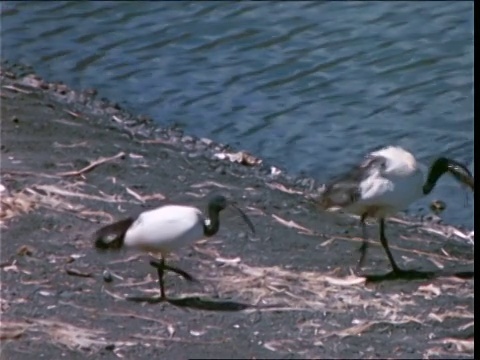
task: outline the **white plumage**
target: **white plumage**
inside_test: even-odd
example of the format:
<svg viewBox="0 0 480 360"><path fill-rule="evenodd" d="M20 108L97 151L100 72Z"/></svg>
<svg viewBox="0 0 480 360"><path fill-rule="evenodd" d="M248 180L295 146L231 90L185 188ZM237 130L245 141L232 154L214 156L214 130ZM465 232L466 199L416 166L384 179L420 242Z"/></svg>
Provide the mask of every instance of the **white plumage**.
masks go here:
<svg viewBox="0 0 480 360"><path fill-rule="evenodd" d="M411 203L424 195L422 190L425 179L425 177L412 154L399 147L392 146L370 153L370 158L375 158L380 157L385 159L383 165L371 168L365 173L366 177L358 183L359 195L358 200L347 206L344 210L358 215L368 212L371 217L383 217L404 209Z"/></svg>
<svg viewBox="0 0 480 360"><path fill-rule="evenodd" d="M124 246L138 249L143 251L160 253L164 256L177 249L199 240L204 237L204 228L205 220L204 216L200 210L192 207L177 205L168 205L148 211L143 212L125 233Z"/></svg>
<svg viewBox="0 0 480 360"><path fill-rule="evenodd" d="M94 236L95 247L100 250L117 250L124 247L160 254L161 258L160 262L151 260L150 264L158 270L160 293L160 301L165 298L163 278L165 270L174 272L189 280L193 280L192 276L182 270L166 264L165 259L170 252L206 237L215 235L219 229L219 213L229 205L236 209L253 232L255 231L250 219L232 202L228 202L223 195L213 195L208 204L208 220L198 208L179 205L167 205L141 213L136 219L130 218L124 219L103 227L96 232Z"/></svg>
<svg viewBox="0 0 480 360"><path fill-rule="evenodd" d="M395 146L389 146L379 150L371 152L360 165L353 168L348 172L332 180L325 188L319 204L325 209L337 208L360 216L364 239L361 249L361 255L358 265L362 265L367 249L365 226L366 217L374 217L380 220L380 240L395 273L399 275L409 273L400 269L395 262L389 249L387 240L384 233L385 224L384 219L391 214L407 208L411 203L432 191L437 181L447 171L458 180L474 190L474 178L465 166L453 160L443 157L438 158L434 161L427 174L423 172L413 155L401 147Z"/></svg>

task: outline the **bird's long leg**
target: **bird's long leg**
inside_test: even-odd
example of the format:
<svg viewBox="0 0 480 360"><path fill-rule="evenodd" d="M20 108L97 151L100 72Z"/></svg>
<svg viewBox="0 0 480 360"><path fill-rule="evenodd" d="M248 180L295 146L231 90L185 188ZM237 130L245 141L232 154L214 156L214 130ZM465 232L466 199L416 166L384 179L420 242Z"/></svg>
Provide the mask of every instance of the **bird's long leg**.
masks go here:
<svg viewBox="0 0 480 360"><path fill-rule="evenodd" d="M164 257L162 256L160 260L160 262L154 260L150 261L150 265L156 268L158 273L159 281L160 292L160 296L161 300L166 298L164 286L164 273L166 268L165 261Z"/></svg>
<svg viewBox="0 0 480 360"><path fill-rule="evenodd" d="M160 271L161 271L162 277L162 284L163 282L163 275L165 271L170 271L176 273L184 278L189 281L195 281L195 278L191 275L185 271L179 268L166 264L163 257L162 256L162 260L159 262L154 260L150 262L151 266L155 267L156 268ZM160 272L159 275L160 277Z"/></svg>
<svg viewBox="0 0 480 360"><path fill-rule="evenodd" d="M164 276L165 264L165 260L163 256L162 255L161 262L161 266L157 268L157 270L159 278L160 296L162 299L166 298L164 284Z"/></svg>
<svg viewBox="0 0 480 360"><path fill-rule="evenodd" d="M362 243L359 249L360 253L360 258L357 264L357 270L359 270L363 265L367 250L368 249L367 234L365 221L367 216L367 213L363 213L361 217L360 222L362 229Z"/></svg>
<svg viewBox="0 0 480 360"><path fill-rule="evenodd" d="M387 255L393 270L393 272L398 274L402 273L402 270L398 267L388 246L388 242L386 237L385 234L385 221L382 217L380 220L380 240L383 247Z"/></svg>
<svg viewBox="0 0 480 360"><path fill-rule="evenodd" d="M176 273L183 277L184 278L189 281L195 281L195 278L185 271L176 267L175 267L168 265L164 265L165 270L171 271Z"/></svg>

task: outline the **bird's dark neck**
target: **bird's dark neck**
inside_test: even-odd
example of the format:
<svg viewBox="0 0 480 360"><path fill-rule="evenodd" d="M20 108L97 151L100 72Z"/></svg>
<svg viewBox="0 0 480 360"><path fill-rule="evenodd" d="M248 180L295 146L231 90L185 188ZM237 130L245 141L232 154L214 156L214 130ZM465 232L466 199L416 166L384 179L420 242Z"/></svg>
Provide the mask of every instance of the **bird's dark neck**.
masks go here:
<svg viewBox="0 0 480 360"><path fill-rule="evenodd" d="M428 173L427 178L423 186L423 191L424 195L429 194L434 188L437 182L442 175L448 172L458 180L463 183L470 187L473 192L474 186L474 181L473 177L467 168L463 165L453 160L443 157L441 157L434 161L430 168Z"/></svg>
<svg viewBox="0 0 480 360"><path fill-rule="evenodd" d="M209 209L209 219L210 221L208 225L204 222L204 235L209 237L214 235L218 232L219 228L219 213L216 211L210 211Z"/></svg>

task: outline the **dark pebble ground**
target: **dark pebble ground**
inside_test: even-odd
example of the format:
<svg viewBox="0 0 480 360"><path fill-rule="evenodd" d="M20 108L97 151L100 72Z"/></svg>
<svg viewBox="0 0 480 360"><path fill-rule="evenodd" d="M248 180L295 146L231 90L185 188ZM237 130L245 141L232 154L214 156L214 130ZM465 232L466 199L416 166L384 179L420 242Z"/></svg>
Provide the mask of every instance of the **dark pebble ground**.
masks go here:
<svg viewBox="0 0 480 360"><path fill-rule="evenodd" d="M32 70L3 63L1 70L1 184L6 188L1 194L1 359L94 359L280 358L474 358L474 279L444 275L428 280L399 280L365 284L365 279L354 275L361 232L356 219L344 215L317 211L305 196L319 186L311 179L297 179L276 171L252 156L243 156L242 163L229 161L227 154L239 152L208 140L184 135L179 129L157 129L150 118L128 114L117 105L96 98L94 89L78 93L61 84L50 84L32 74ZM224 210L220 231L215 237L179 251L170 258L171 263L195 275L200 282L190 284L172 273L166 277L167 294L173 299L167 303L139 303L126 300L127 295L157 295L158 287L155 270L148 265L149 256L130 252L111 254L96 253L90 235L104 223L169 202L189 204L205 208L205 195L217 190L235 198L256 225L257 235L251 235L236 213ZM387 232L394 255L403 267L427 270L473 271L473 247L467 241L426 231L428 224L399 217L388 222ZM369 224L373 244L365 263L365 273L386 273L389 269L388 261L378 242L376 221ZM97 166L85 168L101 159Z"/></svg>

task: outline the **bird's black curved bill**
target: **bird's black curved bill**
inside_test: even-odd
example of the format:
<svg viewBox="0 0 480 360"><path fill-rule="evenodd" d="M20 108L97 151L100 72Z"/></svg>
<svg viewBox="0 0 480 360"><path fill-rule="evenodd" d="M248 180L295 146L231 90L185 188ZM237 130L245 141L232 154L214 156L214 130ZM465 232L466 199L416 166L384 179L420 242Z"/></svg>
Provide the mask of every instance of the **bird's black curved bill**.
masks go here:
<svg viewBox="0 0 480 360"><path fill-rule="evenodd" d="M466 185L473 191L474 191L474 177L466 167L458 163L454 163L456 164L450 164L449 169L451 174L459 181Z"/></svg>
<svg viewBox="0 0 480 360"><path fill-rule="evenodd" d="M237 210L240 214L245 223L248 225L251 230L254 235L255 233L255 229L253 224L247 215L237 206L236 205L231 203L230 205Z"/></svg>

